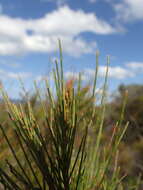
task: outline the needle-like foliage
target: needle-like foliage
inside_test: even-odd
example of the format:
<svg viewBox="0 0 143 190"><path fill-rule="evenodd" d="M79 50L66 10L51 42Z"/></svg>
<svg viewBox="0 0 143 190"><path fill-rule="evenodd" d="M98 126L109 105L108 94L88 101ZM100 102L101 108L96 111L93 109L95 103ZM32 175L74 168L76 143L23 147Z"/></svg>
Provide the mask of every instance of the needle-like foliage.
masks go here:
<svg viewBox="0 0 143 190"><path fill-rule="evenodd" d="M26 111L22 104L17 105L11 102L5 92L2 91L8 113L15 136L18 142L19 148L22 155L20 158L11 143L5 131L4 126L0 123L0 128L3 135L15 160L15 164L11 163L6 157L6 162L9 170L0 169L0 182L3 189L8 190L89 190L123 190L122 179L126 176L120 176L120 173L118 165L118 146L126 130L127 125L122 129L120 127L123 117L125 106L123 106L121 117L115 126L108 143L104 146L102 141L103 137L103 125L106 106L105 102L106 98L106 91L108 72L109 56L107 60L107 68L100 108L96 109L96 105L92 105L92 109L88 108L83 114L78 114L78 110L80 106L80 102L78 95L81 91L81 78L79 75L78 87L75 91L74 85L67 85L64 80L62 51L61 44L59 41L60 57L60 64L56 61L53 73L56 91L54 95L49 86L48 81L46 81L46 90L48 102L48 106L43 102L40 96L40 92L37 90L44 116L43 126L40 126L36 119L35 115L30 102L27 102ZM95 78L93 86L93 92L90 97L92 101L96 99L96 89L98 70L98 53L96 56L96 65ZM82 131L80 136L78 136L79 127L82 127ZM86 118L85 116L90 110L91 115ZM92 131L92 137L88 134ZM46 131L47 136L43 133ZM113 166L111 169L111 162ZM79 143L76 143L77 139Z"/></svg>

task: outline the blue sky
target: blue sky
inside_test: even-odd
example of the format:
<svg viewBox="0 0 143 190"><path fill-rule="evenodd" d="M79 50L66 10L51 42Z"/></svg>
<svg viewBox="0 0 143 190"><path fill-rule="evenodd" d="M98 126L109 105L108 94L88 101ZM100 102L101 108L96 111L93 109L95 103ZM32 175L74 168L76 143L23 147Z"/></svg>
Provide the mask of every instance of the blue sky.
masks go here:
<svg viewBox="0 0 143 190"><path fill-rule="evenodd" d="M117 88L118 85L122 83L128 84L133 83L137 83L142 84L143 74L143 35L143 0L11 0L0 0L0 79L12 98L17 98L19 93L20 84L17 80L20 77L23 81L27 89L31 90L32 82L33 80L37 80L39 84L43 78L51 76L50 75L51 68L54 66L53 61L58 58L58 39L60 38L62 42L64 57L65 78L69 78L73 75L75 79L80 71L84 72L83 81L87 82L93 78L95 65L95 53L98 49L100 53L99 66L99 86L105 74L106 66L106 56L110 54L111 60L109 68L109 88L111 91Z"/></svg>

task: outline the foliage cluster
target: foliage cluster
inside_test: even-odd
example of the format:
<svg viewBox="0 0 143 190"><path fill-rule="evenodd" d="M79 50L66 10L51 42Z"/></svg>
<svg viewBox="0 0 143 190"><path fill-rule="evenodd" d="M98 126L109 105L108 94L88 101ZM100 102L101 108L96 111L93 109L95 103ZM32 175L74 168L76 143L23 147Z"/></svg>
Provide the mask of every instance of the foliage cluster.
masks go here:
<svg viewBox="0 0 143 190"><path fill-rule="evenodd" d="M55 68L53 72L56 93L53 93L47 81L45 81L46 90L44 100L41 96L40 92L36 85L36 95L24 102L20 103L14 103L10 101L6 93L2 91L4 102L1 103L1 121L0 128L1 132L0 159L0 189L14 190L80 190L122 190L126 189L131 190L138 190L141 182L138 177L140 172L136 172L134 179L129 176L133 171L133 167L136 157L134 154L134 159L129 161L131 153L129 147L128 133L124 136L128 123L128 110L133 112L132 98L129 99L130 104L127 104L127 109L125 109L126 97L124 98L125 91L120 88L120 96L115 99L111 104L106 103L106 93L109 58L107 60L107 68L100 105L96 103L96 91L98 71L98 53L96 56L96 64L95 79L92 87L87 86L83 87L80 74L77 82L72 79L67 82L64 81L62 50L60 44L60 62L55 62ZM142 138L138 141L133 141L132 147L135 146L136 154L140 154L142 147ZM111 106L114 112L109 112ZM7 112L8 118L6 115L3 109ZM128 170L123 170L125 166ZM138 100L135 99L136 105ZM138 156L141 160L141 155ZM140 162L140 167L143 165ZM140 102L142 98L138 101Z"/></svg>

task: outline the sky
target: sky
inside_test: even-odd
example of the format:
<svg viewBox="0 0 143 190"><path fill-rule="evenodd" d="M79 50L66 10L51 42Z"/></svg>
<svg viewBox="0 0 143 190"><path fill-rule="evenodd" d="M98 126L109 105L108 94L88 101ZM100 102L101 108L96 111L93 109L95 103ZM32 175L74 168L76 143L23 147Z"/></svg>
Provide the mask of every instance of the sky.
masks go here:
<svg viewBox="0 0 143 190"><path fill-rule="evenodd" d="M114 90L121 84L134 84L132 83L142 84L143 78L143 35L143 0L0 0L0 79L3 85L8 92L11 98L18 98L21 87L21 83L19 82L19 78L22 80L27 90L32 91L32 86L34 79L40 85L44 78L52 78L50 73L54 65L54 60L59 58L58 43L58 39L61 40L63 52L65 78L68 79L71 77L77 78L79 71L83 73L82 79L84 83L91 81L93 79L95 70L95 55L98 50L99 54L99 66L98 81L100 86L105 76L107 56L110 55L110 60L108 82L108 87L110 91Z"/></svg>

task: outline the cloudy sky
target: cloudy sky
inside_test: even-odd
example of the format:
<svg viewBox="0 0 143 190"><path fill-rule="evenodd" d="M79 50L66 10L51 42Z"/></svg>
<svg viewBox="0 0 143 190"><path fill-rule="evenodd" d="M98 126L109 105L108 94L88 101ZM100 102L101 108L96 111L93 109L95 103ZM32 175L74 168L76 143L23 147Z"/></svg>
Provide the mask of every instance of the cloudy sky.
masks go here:
<svg viewBox="0 0 143 190"><path fill-rule="evenodd" d="M31 89L32 81L35 80L39 81L46 76L50 76L50 71L53 66L53 62L58 56L58 39L61 39L63 48L64 58L65 77L73 76L77 77L81 70L84 74L83 79L85 82L91 80L94 74L95 62L95 53L98 49L100 53L99 66L99 82L103 79L106 68L106 56L110 54L111 60L109 68L109 89L113 90L116 89L119 84L123 83L127 84L132 83L142 83L143 75L143 0L0 0L0 78L11 97L16 98L18 97L19 89L17 79L20 77L23 81L27 89Z"/></svg>

